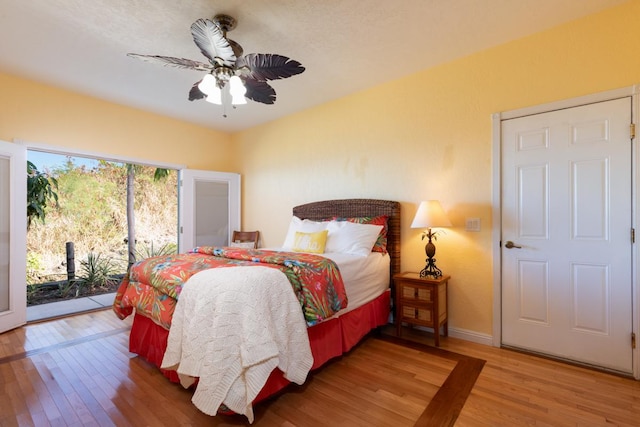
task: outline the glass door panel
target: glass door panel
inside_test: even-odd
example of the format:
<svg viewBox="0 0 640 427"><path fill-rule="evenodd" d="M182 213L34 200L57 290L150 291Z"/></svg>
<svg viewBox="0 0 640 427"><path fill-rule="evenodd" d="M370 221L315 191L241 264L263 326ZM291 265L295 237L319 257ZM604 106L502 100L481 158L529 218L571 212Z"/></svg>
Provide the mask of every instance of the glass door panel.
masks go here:
<svg viewBox="0 0 640 427"><path fill-rule="evenodd" d="M26 323L26 197L26 149L22 145L0 141L0 333L16 327Z"/></svg>
<svg viewBox="0 0 640 427"><path fill-rule="evenodd" d="M240 174L185 169L180 171L179 202L179 252L187 252L197 246L225 246L229 244L230 237L233 230L240 230Z"/></svg>
<svg viewBox="0 0 640 427"><path fill-rule="evenodd" d="M227 182L205 181L197 180L195 183L195 246L224 246L228 245L230 232L229 227L229 186Z"/></svg>

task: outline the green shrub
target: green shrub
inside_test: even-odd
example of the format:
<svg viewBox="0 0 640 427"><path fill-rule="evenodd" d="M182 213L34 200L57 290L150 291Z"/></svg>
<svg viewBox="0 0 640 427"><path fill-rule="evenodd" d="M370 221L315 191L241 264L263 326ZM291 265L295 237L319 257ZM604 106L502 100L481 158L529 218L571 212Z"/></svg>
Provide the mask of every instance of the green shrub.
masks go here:
<svg viewBox="0 0 640 427"><path fill-rule="evenodd" d="M162 255L168 255L177 253L177 244L173 242L169 242L164 244L157 248L152 241L150 244L140 244L136 245L136 259L139 260Z"/></svg>
<svg viewBox="0 0 640 427"><path fill-rule="evenodd" d="M33 252L27 252L27 262L26 281L28 285L36 284L40 282L41 272L43 268L40 254Z"/></svg>
<svg viewBox="0 0 640 427"><path fill-rule="evenodd" d="M33 301L36 296L39 290L39 284L35 283L28 283L27 286L27 305L30 305Z"/></svg>
<svg viewBox="0 0 640 427"><path fill-rule="evenodd" d="M91 252L87 254L87 259L81 261L81 270L78 278L72 284L76 289L76 295L77 297L84 286L108 288L110 285L119 281L119 279L114 277L122 270L119 263L108 257L102 257Z"/></svg>

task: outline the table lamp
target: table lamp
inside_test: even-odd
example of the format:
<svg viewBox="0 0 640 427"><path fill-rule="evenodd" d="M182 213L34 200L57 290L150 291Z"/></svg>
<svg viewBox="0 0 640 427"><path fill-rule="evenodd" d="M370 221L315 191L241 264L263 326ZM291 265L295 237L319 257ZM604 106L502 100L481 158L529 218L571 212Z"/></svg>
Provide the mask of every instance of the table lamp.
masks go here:
<svg viewBox="0 0 640 427"><path fill-rule="evenodd" d="M432 240L436 240L436 231L432 231L432 228L453 226L446 215L439 201L435 200L421 201L410 228L417 228L428 229L422 233L422 240L427 237L428 241L425 247L425 252L427 257L426 261L426 265L420 273L420 277L423 278L430 276L437 278L442 276L442 271L434 265L436 261L434 257L436 248Z"/></svg>

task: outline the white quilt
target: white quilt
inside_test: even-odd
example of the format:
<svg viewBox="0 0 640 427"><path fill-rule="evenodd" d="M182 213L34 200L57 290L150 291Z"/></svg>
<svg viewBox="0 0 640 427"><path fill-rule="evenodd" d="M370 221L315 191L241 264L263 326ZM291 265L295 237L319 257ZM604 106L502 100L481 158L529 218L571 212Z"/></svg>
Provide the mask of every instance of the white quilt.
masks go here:
<svg viewBox="0 0 640 427"><path fill-rule="evenodd" d="M176 370L185 388L193 384L195 377L200 377L192 401L198 409L210 415L216 415L221 402L235 412L246 416L253 423L252 402L265 383L272 370L278 367L287 379L298 384L303 384L313 363L304 317L299 303L286 276L280 270L258 266L244 266L207 269L192 276L183 287L173 317L162 368Z"/></svg>

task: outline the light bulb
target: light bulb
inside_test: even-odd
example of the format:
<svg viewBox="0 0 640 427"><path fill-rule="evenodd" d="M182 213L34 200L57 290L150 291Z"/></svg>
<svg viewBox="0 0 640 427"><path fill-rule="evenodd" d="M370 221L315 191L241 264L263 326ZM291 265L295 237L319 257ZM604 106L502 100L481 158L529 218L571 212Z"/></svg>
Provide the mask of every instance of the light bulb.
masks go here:
<svg viewBox="0 0 640 427"><path fill-rule="evenodd" d="M244 86L242 81L239 77L234 75L229 80L229 90L232 97L232 104L234 105L247 104L246 100L244 96L246 92L246 88Z"/></svg>
<svg viewBox="0 0 640 427"><path fill-rule="evenodd" d="M198 89L203 93L206 95L210 95L217 87L216 84L216 80L214 76L210 74L206 74L205 76L198 85Z"/></svg>
<svg viewBox="0 0 640 427"><path fill-rule="evenodd" d="M240 95L232 95L232 105L242 105L247 104L246 98L244 96Z"/></svg>
<svg viewBox="0 0 640 427"><path fill-rule="evenodd" d="M208 95L205 100L208 102L218 105L222 105L222 93L221 89L214 85L213 89L211 91Z"/></svg>

